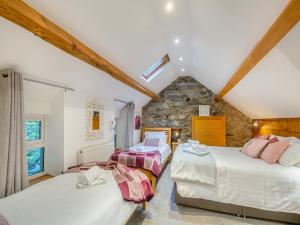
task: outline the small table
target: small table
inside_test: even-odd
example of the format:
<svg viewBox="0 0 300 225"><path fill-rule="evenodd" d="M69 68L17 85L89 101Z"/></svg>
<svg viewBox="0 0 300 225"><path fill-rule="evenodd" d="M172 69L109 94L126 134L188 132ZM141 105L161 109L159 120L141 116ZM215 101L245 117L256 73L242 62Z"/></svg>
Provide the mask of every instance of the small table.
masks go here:
<svg viewBox="0 0 300 225"><path fill-rule="evenodd" d="M180 143L178 142L173 142L171 144L173 145L171 147L172 151L172 155L175 153L176 149Z"/></svg>

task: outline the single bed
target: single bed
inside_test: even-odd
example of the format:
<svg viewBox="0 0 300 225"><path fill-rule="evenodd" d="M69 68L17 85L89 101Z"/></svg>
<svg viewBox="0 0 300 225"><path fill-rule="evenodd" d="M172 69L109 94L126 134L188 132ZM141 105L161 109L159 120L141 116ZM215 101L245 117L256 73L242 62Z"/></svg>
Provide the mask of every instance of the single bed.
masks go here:
<svg viewBox="0 0 300 225"><path fill-rule="evenodd" d="M104 225L115 224L122 225L126 223L136 208L136 204L124 201L118 186L113 177L111 171L106 171L106 183L83 189L76 189L77 173L69 173L61 175L34 185L20 192L0 200L0 213L9 221L10 225L99 225Z"/></svg>
<svg viewBox="0 0 300 225"><path fill-rule="evenodd" d="M142 152L146 152L159 151L161 156L160 165L162 173L163 172L169 160L172 153L171 148L171 128L167 128L145 127L142 129L141 136L142 142L136 145L129 148L130 151ZM148 146L144 146L144 142L146 132L164 132L166 138L165 143L162 144L157 147ZM146 174L149 179L151 182L153 190L155 190L157 179L160 177L155 177L152 173L147 170L143 169L138 169L141 171Z"/></svg>
<svg viewBox="0 0 300 225"><path fill-rule="evenodd" d="M111 224L124 225L135 211L137 204L124 201L120 190L110 170L105 171L106 183L82 189L77 189L76 185L78 173L66 173L34 185L20 192L0 200L0 213L9 221L10 225L102 225L109 225ZM81 150L79 154L79 162L81 163L98 160L104 161L108 159L108 155L113 149L113 143L110 143Z"/></svg>
<svg viewBox="0 0 300 225"><path fill-rule="evenodd" d="M183 145L179 145L173 157L171 165L171 177L175 184L175 203L182 204L213 210L246 216L284 221L296 223L300 223L300 168L294 166L290 167L285 167L278 164L269 165L260 159L253 159L240 152L240 148L222 147L207 147L210 153L203 157L191 154L183 151Z"/></svg>

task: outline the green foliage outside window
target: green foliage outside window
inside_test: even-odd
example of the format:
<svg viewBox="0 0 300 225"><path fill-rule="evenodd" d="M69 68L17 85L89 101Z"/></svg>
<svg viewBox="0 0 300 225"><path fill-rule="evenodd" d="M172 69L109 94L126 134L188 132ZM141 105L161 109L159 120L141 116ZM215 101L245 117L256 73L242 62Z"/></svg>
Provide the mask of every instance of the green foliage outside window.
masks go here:
<svg viewBox="0 0 300 225"><path fill-rule="evenodd" d="M26 121L25 123L26 137L26 141L30 141L39 140L41 139L41 121Z"/></svg>

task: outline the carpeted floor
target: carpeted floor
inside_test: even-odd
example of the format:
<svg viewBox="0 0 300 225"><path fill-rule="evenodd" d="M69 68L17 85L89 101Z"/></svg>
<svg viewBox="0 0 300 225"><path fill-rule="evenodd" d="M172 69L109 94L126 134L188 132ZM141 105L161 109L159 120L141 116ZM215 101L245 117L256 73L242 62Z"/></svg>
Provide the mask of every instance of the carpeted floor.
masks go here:
<svg viewBox="0 0 300 225"><path fill-rule="evenodd" d="M237 216L220 213L183 206L177 205L174 203L172 195L173 183L170 178L170 165L168 165L158 183L156 194L154 198L149 203L146 211L144 211L140 208L138 208L129 221L127 225L192 225L196 224L207 225L269 225L274 224L278 225L282 225L285 223L278 223L270 221L246 218L237 217Z"/></svg>

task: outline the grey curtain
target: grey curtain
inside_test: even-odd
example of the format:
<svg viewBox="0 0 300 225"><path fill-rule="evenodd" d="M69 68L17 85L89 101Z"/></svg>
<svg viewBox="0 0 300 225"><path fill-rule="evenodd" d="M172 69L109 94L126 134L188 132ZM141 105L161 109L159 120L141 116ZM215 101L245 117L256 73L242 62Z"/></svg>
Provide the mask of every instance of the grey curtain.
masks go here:
<svg viewBox="0 0 300 225"><path fill-rule="evenodd" d="M24 114L23 85L23 79L20 73L12 71L0 71L0 113L1 117L0 124L0 198L7 196L22 190L28 185L27 172L27 164L25 147Z"/></svg>
<svg viewBox="0 0 300 225"><path fill-rule="evenodd" d="M130 102L121 110L119 118L117 119L116 130L117 136L117 140L116 147L121 149L125 149L128 148L133 145L134 141L134 123L135 107L134 103Z"/></svg>

